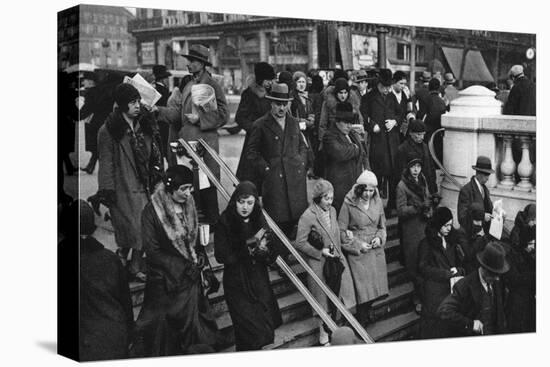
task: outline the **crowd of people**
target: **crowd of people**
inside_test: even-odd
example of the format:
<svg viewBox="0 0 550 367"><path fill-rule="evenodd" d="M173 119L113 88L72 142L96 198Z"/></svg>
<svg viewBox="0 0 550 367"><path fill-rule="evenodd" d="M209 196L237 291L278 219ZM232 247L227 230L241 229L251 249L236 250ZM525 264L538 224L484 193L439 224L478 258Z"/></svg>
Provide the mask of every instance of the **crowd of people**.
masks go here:
<svg viewBox="0 0 550 367"><path fill-rule="evenodd" d="M215 187L198 190L196 172L191 164L183 165L169 146L179 138L192 142L202 137L215 151L219 151L217 130L230 120L225 96L208 71L210 52L204 45L193 45L186 55L190 76L170 93L165 82L170 73L163 66L155 66L155 87L163 97L156 106L143 106L138 89L125 82L112 87L112 93L99 93L90 87L81 110L81 117L90 117L86 143L93 156L83 170L92 174L98 161L98 192L86 202L77 200L81 217L80 233L67 231L66 240L81 240L81 275L90 291L81 292L83 310L81 357L88 360L134 356L159 356L217 351L222 343L206 296L217 289L201 235L200 222L214 225L214 257L223 265L223 293L232 319L237 350L257 350L274 341L274 331L283 321L267 274L278 256L291 260L288 250L273 235L260 209L265 209L316 274L327 283L363 326L372 322L372 303L389 295L385 250L387 217L397 215L403 262L415 286L415 309L421 316L420 338L534 331L535 211L533 204L519 213L509 243L495 240L487 232L494 211L486 182L493 172L489 158L479 157L473 168L477 173L460 192L457 210L460 229L454 229L451 209L440 206L436 170L426 142L441 126L441 118L457 94L452 73L433 77L425 71L414 94L407 88L407 74L382 68L373 76L362 70L351 75L339 69L326 87L319 75L275 70L269 63L257 62L249 86L243 91L234 121L246 132L236 175L241 182L235 189L226 209L220 215ZM93 236L94 214L100 203L109 209L118 248L118 263ZM519 87L513 87L504 111L522 113L527 84L516 65L511 72ZM143 306L134 323L126 278L146 283ZM334 310L321 288L309 276L307 284L314 297L343 327L346 323ZM208 85L214 91L214 109L196 105L192 97L196 85ZM327 327L319 320L319 344L330 345L332 339ZM202 159L219 181L220 169L207 153ZM338 274L327 274L325 264L337 261L343 270ZM435 137L435 153L441 162L443 151L440 136ZM310 198L307 192L307 180L316 180ZM101 100L102 108L89 106ZM122 333L114 343L105 342Z"/></svg>

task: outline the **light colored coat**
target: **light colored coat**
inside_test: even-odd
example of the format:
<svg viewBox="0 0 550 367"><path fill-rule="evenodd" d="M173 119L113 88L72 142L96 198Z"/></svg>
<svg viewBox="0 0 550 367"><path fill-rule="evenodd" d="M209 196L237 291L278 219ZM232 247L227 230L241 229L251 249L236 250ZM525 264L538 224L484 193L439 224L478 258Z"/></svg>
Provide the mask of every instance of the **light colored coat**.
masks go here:
<svg viewBox="0 0 550 367"><path fill-rule="evenodd" d="M357 305L376 299L389 293L387 274L387 268L384 247L386 243L386 229L385 218L382 201L376 189L375 196L371 199L368 211L359 205L359 199L354 197L354 188L352 188L345 198L339 214L338 220L342 241L342 247L347 254L356 293ZM360 253L360 241L370 243L375 237L379 237L381 241L381 247L373 248L364 253ZM354 235L351 241L346 234L346 230L350 230Z"/></svg>
<svg viewBox="0 0 550 367"><path fill-rule="evenodd" d="M303 255L305 260L319 278L326 284L326 281L323 275L323 269L326 257L322 256L321 251L312 246L308 241L308 237L312 229L316 231L322 236L324 244L324 248L329 248L330 244L334 244L335 249L335 253L340 255L345 268L342 274L340 293L339 298L348 309L352 309L356 303L352 278L349 265L342 251L338 224L337 219L336 211L332 206L330 210L331 228L327 228L321 219L322 209L315 204L311 204L299 219L296 241L294 243L294 247ZM328 298L308 274L308 287L312 294L324 309L328 311Z"/></svg>
<svg viewBox="0 0 550 367"><path fill-rule="evenodd" d="M158 120L166 122L170 124L169 137L169 143L181 138L187 141L191 141L203 138L217 153L219 150L219 146L217 129L221 127L227 123L229 116L225 95L221 88L211 76L205 71L197 81L191 79L181 92L177 87L172 93L167 102L167 107L159 107ZM217 110L208 112L199 111L199 122L193 125L184 114L192 113L191 87L197 84L205 84L209 85L214 89L216 97ZM219 178L219 167L209 154L205 154L204 159L210 170ZM175 158L169 149L167 158L170 165L175 164ZM180 123L182 127L178 129Z"/></svg>

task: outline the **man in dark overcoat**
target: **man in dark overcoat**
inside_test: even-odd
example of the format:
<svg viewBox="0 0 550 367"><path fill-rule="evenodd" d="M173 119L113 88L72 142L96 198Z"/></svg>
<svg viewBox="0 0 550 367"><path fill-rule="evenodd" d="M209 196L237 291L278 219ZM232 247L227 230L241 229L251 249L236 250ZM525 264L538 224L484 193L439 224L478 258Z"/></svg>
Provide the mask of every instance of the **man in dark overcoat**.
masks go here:
<svg viewBox="0 0 550 367"><path fill-rule="evenodd" d="M359 134L351 128L356 118L351 103L344 102L337 104L335 118L336 123L329 128L323 137L323 146L325 151L326 173L326 179L331 182L334 188L334 198L333 205L338 213L346 195L354 184L361 173L365 170L368 165L364 144Z"/></svg>
<svg viewBox="0 0 550 367"><path fill-rule="evenodd" d="M528 79L524 74L523 66L519 65L514 65L509 72L514 84L510 91L506 104L504 105L503 114L512 115L521 115L536 116L536 85Z"/></svg>
<svg viewBox="0 0 550 367"><path fill-rule="evenodd" d="M252 180L254 177L254 163L246 160L246 152L254 122L271 110L271 104L269 100L265 98L266 94L270 91L272 83L276 76L273 67L265 62L258 62L254 68L254 80L251 80L249 86L242 92L240 102L235 115L235 121L246 133L236 174L237 178L241 181L246 180ZM261 190L261 182L254 182L257 188ZM260 196L262 191L259 191Z"/></svg>
<svg viewBox="0 0 550 367"><path fill-rule="evenodd" d="M444 100L441 96L441 84L438 78L432 78L428 84L429 96L427 108L424 120L426 128L425 140L427 144L435 131L441 128L441 116L447 112L450 108L449 101ZM443 160L443 140L442 135L437 135L434 139L434 147L436 155L441 163Z"/></svg>
<svg viewBox="0 0 550 367"><path fill-rule="evenodd" d="M407 138L398 148L395 163L395 168L394 173L397 178L400 178L404 168L407 168L407 158L414 155L418 157L422 160L422 172L426 180L430 194L434 194L438 192L435 168L427 145L424 141L425 131L426 131L424 123L420 120L412 120L409 124Z"/></svg>
<svg viewBox="0 0 550 367"><path fill-rule="evenodd" d="M394 164L400 142L400 121L397 121L400 111L397 101L390 93L392 85L392 72L388 69L381 69L376 87L367 96L366 110L369 120L366 125L368 132L371 136L369 156L370 165L380 184L382 196L388 197L388 208L395 208L395 191L397 184L394 174Z"/></svg>
<svg viewBox="0 0 550 367"><path fill-rule="evenodd" d="M464 259L463 264L467 274L477 270L479 263L477 260L476 255L485 248L486 245L492 238L483 227L485 214L484 207L480 202L473 202L469 208L471 220L468 226L461 226L458 232L463 240L461 245L464 253Z"/></svg>
<svg viewBox="0 0 550 367"><path fill-rule="evenodd" d="M459 193L457 208L458 221L462 227L469 227L472 222L472 217L471 208L473 203L476 202L480 203L484 209L484 222L483 226L485 231L488 232L493 210L493 205L491 200L489 191L485 185L489 178L490 174L495 172L492 168L490 158L483 156L479 156L476 161L476 165L471 167L476 171L476 175L471 178L470 182L463 186Z"/></svg>
<svg viewBox="0 0 550 367"><path fill-rule="evenodd" d="M181 55L188 60L188 68L193 77L185 86L182 91L175 89L167 102L167 107L158 107L158 120L170 123L169 142L176 141L181 138L187 141L195 141L200 138L204 139L209 146L219 153L218 129L227 123L229 116L225 95L219 85L212 77L210 73L206 70L206 66L212 66L209 60L210 50L202 45L192 45L189 49L189 54ZM216 187L212 186L200 190L200 207L205 217L205 221L209 223L215 223L219 215ZM192 100L192 87L200 84L206 84L214 90L215 96L215 109L195 106ZM220 167L209 154L205 154L204 159L205 163L218 180L220 179ZM168 162L170 166L176 165L176 157L169 149L168 154Z"/></svg>
<svg viewBox="0 0 550 367"><path fill-rule="evenodd" d="M413 100L415 106L417 110L417 118L422 119L426 114L429 101L429 95L428 84L432 77L430 71L424 71L419 79L419 82L415 90L415 94Z"/></svg>
<svg viewBox="0 0 550 367"><path fill-rule="evenodd" d="M287 112L291 100L287 85L274 83L270 94L265 97L271 101L271 110L255 122L250 139L247 154L248 160L255 163L257 177L262 181L262 203L267 212L288 236L293 230L299 218L307 207L306 166L307 158L307 148L301 135L298 122Z"/></svg>
<svg viewBox="0 0 550 367"><path fill-rule="evenodd" d="M508 328L505 311L505 305L508 292L500 278L503 274L507 273L510 267L505 257L505 250L498 242L494 241L487 244L484 250L477 255L480 266L477 271L470 274L456 283L451 294L445 298L439 307L437 313L439 317L453 324L455 336L468 335L490 335L506 333ZM516 310L517 313L523 310Z"/></svg>

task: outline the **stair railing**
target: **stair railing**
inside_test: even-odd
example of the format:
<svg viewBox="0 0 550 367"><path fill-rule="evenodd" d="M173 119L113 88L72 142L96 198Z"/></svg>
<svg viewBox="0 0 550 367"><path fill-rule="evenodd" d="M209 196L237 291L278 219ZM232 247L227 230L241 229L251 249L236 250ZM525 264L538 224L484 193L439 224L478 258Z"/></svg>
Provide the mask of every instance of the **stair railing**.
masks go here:
<svg viewBox="0 0 550 367"><path fill-rule="evenodd" d="M373 339L356 319L342 303L340 300L314 272L303 258L290 242L286 236L264 209L262 210L268 224L275 234L302 266L319 287L333 303L352 327L364 341L366 344L374 343ZM235 186L239 184L239 180L235 176L235 175L228 166L219 156L217 152L209 146L207 142L200 138L198 141L220 166ZM281 258L283 266L287 266Z"/></svg>
<svg viewBox="0 0 550 367"><path fill-rule="evenodd" d="M439 160L435 153L434 144L434 138L437 134L445 131L444 127L439 129L435 131L434 131L429 140L428 145L429 151L432 158L436 164L442 171L450 182L454 184L459 190L462 188L462 185L447 171L443 165Z"/></svg>
<svg viewBox="0 0 550 367"><path fill-rule="evenodd" d="M279 256L277 256L276 262L283 271L289 278L291 282L295 285L298 290L317 313L332 332L338 328L336 324L296 275L288 264ZM199 167L216 187L226 201L230 201L230 195L213 174L191 145L183 139L179 139L180 144L185 148L191 158L196 162ZM268 219L268 224L271 228L270 222L271 218L268 217L266 212L264 210L264 214ZM215 154L214 159L218 160L220 157ZM207 143L200 143L206 145L210 148ZM277 227L279 231L281 230Z"/></svg>

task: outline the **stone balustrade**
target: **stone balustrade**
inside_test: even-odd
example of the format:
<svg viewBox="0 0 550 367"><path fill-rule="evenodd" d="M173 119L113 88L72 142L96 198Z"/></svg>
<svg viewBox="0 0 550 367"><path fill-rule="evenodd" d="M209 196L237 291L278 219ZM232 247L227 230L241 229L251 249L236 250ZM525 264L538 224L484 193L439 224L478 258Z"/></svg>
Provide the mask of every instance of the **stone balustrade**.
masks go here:
<svg viewBox="0 0 550 367"><path fill-rule="evenodd" d="M494 92L480 86L473 86L460 92L458 98L452 101L450 112L442 116L442 125L445 129L443 165L460 184L466 184L475 173L471 166L475 164L477 156L482 155L489 157L496 172L487 183L493 202L501 198L507 215L505 224L508 230L512 227L516 214L528 204L536 201L536 167L535 163L536 117L501 115L502 103L494 98ZM459 188L445 177L441 184L442 204L456 211Z"/></svg>

